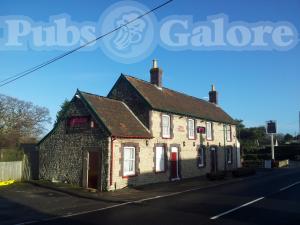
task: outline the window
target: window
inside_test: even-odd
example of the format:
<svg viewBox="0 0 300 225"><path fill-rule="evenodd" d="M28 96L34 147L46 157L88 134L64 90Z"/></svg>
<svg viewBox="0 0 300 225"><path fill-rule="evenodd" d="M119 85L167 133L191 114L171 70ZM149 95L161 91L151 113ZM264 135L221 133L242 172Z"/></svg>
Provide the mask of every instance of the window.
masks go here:
<svg viewBox="0 0 300 225"><path fill-rule="evenodd" d="M165 170L165 151L164 147L160 146L159 146L154 150L156 150L155 155L155 171L158 172L164 172Z"/></svg>
<svg viewBox="0 0 300 225"><path fill-rule="evenodd" d="M213 130L212 123L211 122L207 122L206 125L206 139L208 140L212 140L213 138Z"/></svg>
<svg viewBox="0 0 300 225"><path fill-rule="evenodd" d="M193 119L188 119L188 138L191 139L195 139L195 120Z"/></svg>
<svg viewBox="0 0 300 225"><path fill-rule="evenodd" d="M231 141L232 135L231 126L230 125L226 125L226 139L229 143Z"/></svg>
<svg viewBox="0 0 300 225"><path fill-rule="evenodd" d="M168 115L162 115L162 137L165 138L169 138L171 137L170 133L171 133L170 129L171 131L171 125L170 116Z"/></svg>
<svg viewBox="0 0 300 225"><path fill-rule="evenodd" d="M205 153L205 148L206 147L202 146L198 149L198 167L205 167L206 156Z"/></svg>
<svg viewBox="0 0 300 225"><path fill-rule="evenodd" d="M133 147L124 147L123 164L123 176L130 176L135 175L135 148Z"/></svg>
<svg viewBox="0 0 300 225"><path fill-rule="evenodd" d="M230 148L227 148L227 163L230 164L232 163L233 154L233 150L232 147L228 147Z"/></svg>

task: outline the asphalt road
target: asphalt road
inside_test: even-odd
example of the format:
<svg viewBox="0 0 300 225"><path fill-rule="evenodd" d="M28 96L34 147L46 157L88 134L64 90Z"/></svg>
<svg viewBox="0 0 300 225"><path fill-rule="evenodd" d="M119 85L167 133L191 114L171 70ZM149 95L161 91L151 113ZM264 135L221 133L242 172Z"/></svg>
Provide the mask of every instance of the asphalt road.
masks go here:
<svg viewBox="0 0 300 225"><path fill-rule="evenodd" d="M97 210L68 216L64 218L58 218L40 222L34 224L68 224L72 225L81 224L92 225L96 224L129 225L174 225L199 224L246 225L254 224L287 225L300 225L300 168L289 169L270 172L271 174L267 176L235 183L227 184L212 188L178 194L166 197L159 197L155 199L117 205L110 206Z"/></svg>
<svg viewBox="0 0 300 225"><path fill-rule="evenodd" d="M51 225L54 224L70 224L74 225L79 224L90 225L94 224L121 225L141 225L145 224L158 225L214 224L231 225L269 224L276 225L300 225L300 168L291 169L272 171L268 175L261 177L255 177L242 181L200 190L181 193L177 193L171 196L160 196L154 199L147 199L143 201L118 204L93 203L93 207L85 207L81 204L81 208L76 207L73 213L69 214L61 213L55 218L48 215L46 220L30 223L35 224ZM67 204L72 199L65 199ZM76 204L73 199L71 204ZM44 202L41 207L48 203Z"/></svg>

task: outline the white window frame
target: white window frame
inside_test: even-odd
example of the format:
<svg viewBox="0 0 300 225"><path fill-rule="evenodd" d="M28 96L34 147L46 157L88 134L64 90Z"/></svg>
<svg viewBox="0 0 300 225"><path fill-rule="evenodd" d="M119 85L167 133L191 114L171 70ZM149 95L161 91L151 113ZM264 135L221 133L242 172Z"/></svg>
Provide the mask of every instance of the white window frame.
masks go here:
<svg viewBox="0 0 300 225"><path fill-rule="evenodd" d="M205 158L205 149L203 146L199 148L198 152L199 156L198 154L199 159L198 162L198 167L204 167L205 165L205 160L204 162ZM201 159L201 163L200 161Z"/></svg>
<svg viewBox="0 0 300 225"><path fill-rule="evenodd" d="M135 175L136 171L135 170L135 159L136 161L135 155L136 151L135 147L129 146L131 147L127 146L123 148L123 175L124 177L128 176L132 176ZM133 151L133 154L126 154L126 151ZM128 171L127 169L128 167ZM126 158L127 157L129 158ZM130 165L131 163L131 166ZM131 168L131 171L130 169Z"/></svg>
<svg viewBox="0 0 300 225"><path fill-rule="evenodd" d="M165 138L170 138L171 136L171 119L170 115L164 114L162 116L162 137ZM168 127L166 126L165 128L164 124L165 126L164 122L164 118L168 118Z"/></svg>
<svg viewBox="0 0 300 225"><path fill-rule="evenodd" d="M233 149L231 148L227 148L227 162L228 164L232 164L233 154Z"/></svg>
<svg viewBox="0 0 300 225"><path fill-rule="evenodd" d="M191 139L195 139L195 120L193 119L188 119L188 138ZM191 125L191 124L192 124L192 128ZM191 122L193 123L189 123Z"/></svg>
<svg viewBox="0 0 300 225"><path fill-rule="evenodd" d="M213 126L212 122L206 122L206 139L210 141L213 140ZM210 130L210 136L209 134L208 130L209 131ZM209 125L210 127L210 129L208 129Z"/></svg>
<svg viewBox="0 0 300 225"><path fill-rule="evenodd" d="M155 172L165 172L165 150L164 146L156 146L155 151Z"/></svg>
<svg viewBox="0 0 300 225"><path fill-rule="evenodd" d="M226 141L231 142L232 140L232 129L231 125L226 125Z"/></svg>

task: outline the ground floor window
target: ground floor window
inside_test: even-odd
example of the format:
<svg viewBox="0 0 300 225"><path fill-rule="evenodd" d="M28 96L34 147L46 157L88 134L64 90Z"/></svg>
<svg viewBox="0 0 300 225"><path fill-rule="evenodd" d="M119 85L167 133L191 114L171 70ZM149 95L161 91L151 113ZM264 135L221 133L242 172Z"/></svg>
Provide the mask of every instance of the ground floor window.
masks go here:
<svg viewBox="0 0 300 225"><path fill-rule="evenodd" d="M162 146L157 146L155 150L155 171L158 172L164 172L165 170L165 148Z"/></svg>
<svg viewBox="0 0 300 225"><path fill-rule="evenodd" d="M226 156L227 154L227 163L230 164L232 163L233 159L233 151L232 147L228 147L226 151L227 152Z"/></svg>
<svg viewBox="0 0 300 225"><path fill-rule="evenodd" d="M205 147L203 146L201 146L198 150L198 167L205 167L206 155L205 151Z"/></svg>
<svg viewBox="0 0 300 225"><path fill-rule="evenodd" d="M135 147L124 147L123 164L123 176L130 176L135 175Z"/></svg>

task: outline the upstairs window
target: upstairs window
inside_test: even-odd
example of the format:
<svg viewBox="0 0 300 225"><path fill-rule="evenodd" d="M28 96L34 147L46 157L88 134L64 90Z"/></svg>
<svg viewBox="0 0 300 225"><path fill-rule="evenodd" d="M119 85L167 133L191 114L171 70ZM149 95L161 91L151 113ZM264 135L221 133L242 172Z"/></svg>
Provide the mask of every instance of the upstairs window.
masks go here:
<svg viewBox="0 0 300 225"><path fill-rule="evenodd" d="M171 123L170 116L165 114L163 115L162 116L162 137L165 138L170 138L171 136Z"/></svg>
<svg viewBox="0 0 300 225"><path fill-rule="evenodd" d="M206 139L208 140L212 140L213 138L213 130L212 123L210 122L206 122Z"/></svg>
<svg viewBox="0 0 300 225"><path fill-rule="evenodd" d="M195 120L193 119L188 119L188 138L191 139L195 139Z"/></svg>
<svg viewBox="0 0 300 225"><path fill-rule="evenodd" d="M131 176L135 175L135 147L124 147L123 158L123 176Z"/></svg>
<svg viewBox="0 0 300 225"><path fill-rule="evenodd" d="M226 139L229 143L232 139L232 130L231 125L226 125Z"/></svg>

